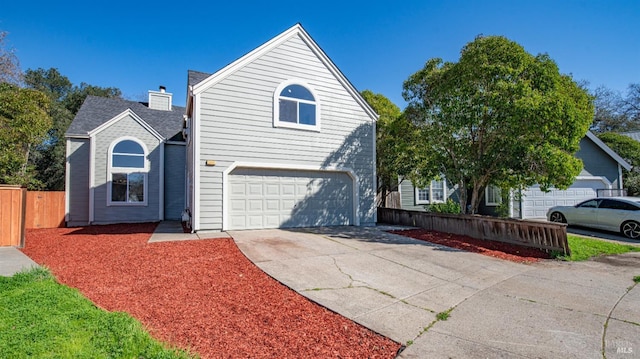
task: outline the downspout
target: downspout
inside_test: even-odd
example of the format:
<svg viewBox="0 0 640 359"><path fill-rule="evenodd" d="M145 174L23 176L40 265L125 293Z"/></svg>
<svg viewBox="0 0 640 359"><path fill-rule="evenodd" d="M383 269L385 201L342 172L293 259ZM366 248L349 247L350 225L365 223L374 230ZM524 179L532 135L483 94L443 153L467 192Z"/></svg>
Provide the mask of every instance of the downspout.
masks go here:
<svg viewBox="0 0 640 359"><path fill-rule="evenodd" d="M619 162L618 164L618 174L619 176L618 181L618 185L619 193L622 194L624 189L623 182L622 168Z"/></svg>
<svg viewBox="0 0 640 359"><path fill-rule="evenodd" d="M193 113L192 120L192 134L193 156L193 180L192 205L191 212L192 232L200 231L200 153L199 143L200 129L200 111L199 106L200 94L196 94L194 97L192 94L193 101L193 105L192 109Z"/></svg>

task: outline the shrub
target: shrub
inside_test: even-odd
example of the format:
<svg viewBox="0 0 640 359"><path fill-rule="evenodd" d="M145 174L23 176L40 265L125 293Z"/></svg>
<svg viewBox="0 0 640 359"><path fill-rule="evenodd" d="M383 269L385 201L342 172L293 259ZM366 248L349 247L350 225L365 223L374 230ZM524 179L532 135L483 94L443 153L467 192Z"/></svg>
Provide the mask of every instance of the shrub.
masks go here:
<svg viewBox="0 0 640 359"><path fill-rule="evenodd" d="M425 208L428 212L437 213L460 214L461 210L459 203L455 202L450 199L448 199L445 203L441 203L433 204L425 206Z"/></svg>

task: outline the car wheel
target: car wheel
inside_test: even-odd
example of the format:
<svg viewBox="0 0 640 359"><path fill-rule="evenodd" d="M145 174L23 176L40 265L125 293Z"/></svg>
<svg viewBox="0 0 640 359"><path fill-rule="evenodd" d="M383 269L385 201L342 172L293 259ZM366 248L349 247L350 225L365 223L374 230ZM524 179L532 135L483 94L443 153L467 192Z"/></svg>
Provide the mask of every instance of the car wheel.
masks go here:
<svg viewBox="0 0 640 359"><path fill-rule="evenodd" d="M633 239L640 239L640 223L633 221L627 221L629 222L624 222L621 227L621 230L622 234L628 238Z"/></svg>
<svg viewBox="0 0 640 359"><path fill-rule="evenodd" d="M553 222L562 223L566 223L566 219L562 213L558 212L553 212L550 216L550 221Z"/></svg>

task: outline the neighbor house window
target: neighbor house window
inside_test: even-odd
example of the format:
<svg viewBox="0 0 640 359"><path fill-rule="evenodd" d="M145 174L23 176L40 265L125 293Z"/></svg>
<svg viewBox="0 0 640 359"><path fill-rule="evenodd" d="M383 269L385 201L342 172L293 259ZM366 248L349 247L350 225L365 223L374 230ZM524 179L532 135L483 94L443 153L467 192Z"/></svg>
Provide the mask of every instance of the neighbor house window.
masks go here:
<svg viewBox="0 0 640 359"><path fill-rule="evenodd" d="M274 94L274 127L284 127L320 131L319 105L317 99L310 87L300 82L295 82L289 81L279 85Z"/></svg>
<svg viewBox="0 0 640 359"><path fill-rule="evenodd" d="M488 185L485 189L485 204L488 206L497 206L501 204L502 203L501 192L501 188L498 187L494 185Z"/></svg>
<svg viewBox="0 0 640 359"><path fill-rule="evenodd" d="M147 205L147 174L148 170L147 157L147 152L143 144L136 139L132 138L118 139L112 145L109 152L109 164L108 205Z"/></svg>
<svg viewBox="0 0 640 359"><path fill-rule="evenodd" d="M441 203L445 201L446 189L446 182L443 180L432 180L429 187L421 188L416 188L415 199L416 204L424 204Z"/></svg>

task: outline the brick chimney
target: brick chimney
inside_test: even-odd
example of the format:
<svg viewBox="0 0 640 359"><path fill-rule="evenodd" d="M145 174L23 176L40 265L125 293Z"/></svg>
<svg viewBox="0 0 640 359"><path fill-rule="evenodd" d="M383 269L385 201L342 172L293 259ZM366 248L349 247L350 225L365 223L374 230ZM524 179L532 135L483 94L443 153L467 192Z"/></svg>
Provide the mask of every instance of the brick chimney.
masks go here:
<svg viewBox="0 0 640 359"><path fill-rule="evenodd" d="M148 107L151 109L167 111L171 111L172 107L172 94L166 92L166 86L159 86L159 91L155 91L149 90L149 96Z"/></svg>

